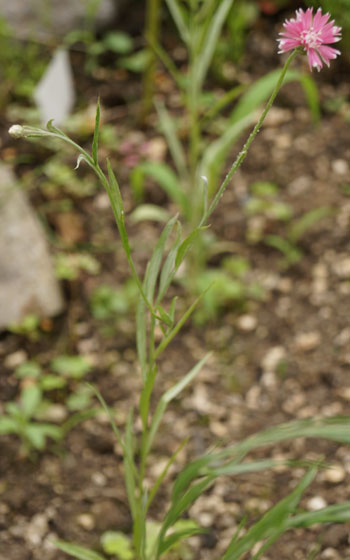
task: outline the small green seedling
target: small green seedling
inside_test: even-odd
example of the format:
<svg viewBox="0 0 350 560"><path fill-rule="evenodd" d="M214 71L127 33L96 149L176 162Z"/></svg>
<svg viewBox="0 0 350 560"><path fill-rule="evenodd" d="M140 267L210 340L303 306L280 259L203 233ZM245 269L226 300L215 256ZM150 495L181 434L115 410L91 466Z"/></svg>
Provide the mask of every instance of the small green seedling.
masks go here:
<svg viewBox="0 0 350 560"><path fill-rule="evenodd" d="M19 402L9 402L5 404L5 413L0 416L0 435L11 434L15 434L20 438L22 446L22 450L25 455L29 455L32 450L40 451L44 449L47 443L48 438L58 441L62 438L62 429L56 425L51 423L35 421L43 399L43 392L37 383L32 383L23 387L21 392Z"/></svg>

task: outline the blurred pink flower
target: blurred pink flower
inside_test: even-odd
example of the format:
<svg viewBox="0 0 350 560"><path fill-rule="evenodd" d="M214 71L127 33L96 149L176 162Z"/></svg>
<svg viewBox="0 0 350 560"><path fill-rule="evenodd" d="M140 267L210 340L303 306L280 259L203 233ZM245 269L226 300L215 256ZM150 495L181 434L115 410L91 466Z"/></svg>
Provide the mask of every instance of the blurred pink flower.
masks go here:
<svg viewBox="0 0 350 560"><path fill-rule="evenodd" d="M305 11L301 9L297 10L295 19L286 20L283 25L285 30L280 34L279 43L279 53L283 53L302 46L307 54L310 70L315 66L319 72L324 62L328 67L330 60L335 59L340 53L340 51L327 45L341 40L341 27L334 25L334 20L328 21L330 17L329 13L323 14L320 7L313 16L313 9L310 8Z"/></svg>

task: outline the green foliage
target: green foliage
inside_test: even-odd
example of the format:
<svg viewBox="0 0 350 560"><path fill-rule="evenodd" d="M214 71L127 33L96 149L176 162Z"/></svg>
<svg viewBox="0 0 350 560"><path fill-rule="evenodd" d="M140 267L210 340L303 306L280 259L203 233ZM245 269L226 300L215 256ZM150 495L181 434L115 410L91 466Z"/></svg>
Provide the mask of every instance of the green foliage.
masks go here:
<svg viewBox="0 0 350 560"><path fill-rule="evenodd" d="M206 292L203 298L202 303L195 315L195 320L197 324L201 325L210 320L215 320L223 309L234 306L240 307L244 306L247 300L256 299L262 299L264 296L264 290L259 284L249 279L250 262L240 257L230 257L223 260L221 268L208 268L202 272L196 279L196 288L199 293Z"/></svg>
<svg viewBox="0 0 350 560"><path fill-rule="evenodd" d="M0 93L0 100L4 105L9 95L14 95L20 98L30 99L36 86L44 71L49 56L48 52L44 53L42 47L36 41L20 41L14 34L3 18L0 18L0 64L2 75Z"/></svg>
<svg viewBox="0 0 350 560"><path fill-rule="evenodd" d="M106 554L111 555L115 555L118 559L123 560L132 560L134 556L131 543L129 538L123 533L115 531L108 531L103 534L101 538L101 544L103 549Z"/></svg>
<svg viewBox="0 0 350 560"><path fill-rule="evenodd" d="M321 220L331 215L335 211L329 207L321 207L310 210L298 218L294 218L294 213L292 207L288 204L278 200L279 192L278 186L272 183L266 182L256 182L250 186L251 195L247 200L244 209L245 213L249 216L260 215L271 221L281 222L284 226L284 231L282 235L274 233L266 234L263 226L257 229L251 228L247 230L247 239L251 242L256 243L262 240L268 245L276 249L282 253L285 258L281 262L283 268L297 264L303 258L303 251L298 245L303 236Z"/></svg>
<svg viewBox="0 0 350 560"><path fill-rule="evenodd" d="M118 320L119 317L124 316L129 313L135 308L138 292L137 286L133 280L128 280L121 288L117 289L105 284L98 286L92 293L90 297L90 306L92 313L95 318L100 320L113 319Z"/></svg>
<svg viewBox="0 0 350 560"><path fill-rule="evenodd" d="M302 437L322 437L341 444L350 443L350 417L307 420L288 423L256 434L235 445L213 451L190 462L175 478L166 515L159 526L150 531L147 526L148 511L169 469L185 442L171 456L150 489L145 484L148 458L166 408L199 374L208 357L204 357L150 407L158 372L158 359L196 309L215 286L209 284L200 295L181 315L176 309L176 299L166 298L168 290L188 252L202 232L234 173L242 162L281 86L290 64L297 55L297 50L289 56L279 77L269 75L263 86L264 93L249 91L233 116L228 138L218 140L211 155L224 156L243 120L252 119L251 107L257 108L257 99L269 98L265 109L226 177L216 190L212 201L208 200L211 184L200 178L201 126L197 104L215 49L218 38L233 0L224 0L219 4L214 0L182 2L178 0L166 0L181 35L189 49L191 65L185 91L188 98L190 130L189 157L180 143L176 125L163 106L157 106L164 132L168 137L177 170L181 179L185 178L191 218L184 236L181 223L175 215L166 222L154 248L142 280L135 266L125 222L124 206L117 179L107 159L107 176L103 172L98 161L97 140L99 136L99 108L97 108L92 154L88 153L50 122L45 130L23 126L23 136L58 139L74 147L79 154L78 163L83 160L93 169L108 194L130 272L139 294L136 312L136 339L142 386L137 411L141 420L135 431L135 413L133 407L129 410L124 431L117 426L112 412L97 389L92 388L110 421L114 434L123 454L125 485L133 524L132 551L127 537L109 534L102 543L106 551L131 559L133 552L136 560L157 560L189 536L202 530L197 525L183 518L192 505L219 477L260 471L286 463L272 459L250 460L248 454L253 450ZM318 512L303 514L297 511L299 501L316 474L317 464L310 468L296 488L247 529L244 535L235 534L222 560L243 558L259 541L265 541L254 558L258 558L277 538L288 530L315 522L326 522L330 519L342 522L350 518L344 504ZM224 270L230 280L220 277L218 299L224 292L228 298L242 297L242 286L249 271L249 264L242 259L229 259ZM90 364L81 356L58 356L50 365L56 374L79 380L90 370ZM6 429L11 429L11 421L20 407L22 416L27 420L37 407L42 391L37 384L19 407L16 403L8 403ZM103 556L84 547L58 541L57 547L79 560L104 560ZM255 186L254 196L268 202L269 210L277 189L269 184L261 183ZM288 231L291 240L296 241L320 217L313 215ZM287 218L279 206L278 219ZM37 371L28 368L36 383ZM209 168L210 179L218 170ZM32 438L37 446L41 437ZM107 310L113 299L107 299ZM164 167L161 172L164 184ZM68 426L75 423L74 417Z"/></svg>
<svg viewBox="0 0 350 560"><path fill-rule="evenodd" d="M218 41L215 56L215 68L222 68L223 63L227 60L232 59L234 63L238 63L244 53L247 37L249 30L258 17L259 11L255 1L249 0L236 0L233 5L228 15L226 24L227 32L223 38Z"/></svg>
<svg viewBox="0 0 350 560"><path fill-rule="evenodd" d="M291 222L286 229L285 238L277 235L269 235L265 236L264 241L269 245L280 251L284 256L284 260L282 261L282 265L287 267L291 265L296 264L300 261L303 256L303 251L298 245L299 242L308 231L321 220L333 214L334 209L327 207L321 207L308 211L299 218Z"/></svg>
<svg viewBox="0 0 350 560"><path fill-rule="evenodd" d="M37 340L40 336L40 317L36 314L27 314L20 322L9 324L8 329L9 331L26 337L31 340Z"/></svg>
<svg viewBox="0 0 350 560"><path fill-rule="evenodd" d="M61 355L54 358L51 362L51 367L55 373L59 374L65 377L69 377L75 379L80 379L86 375L91 369L91 365L89 361L84 356L80 355L75 355L71 356L65 355Z"/></svg>
<svg viewBox="0 0 350 560"><path fill-rule="evenodd" d="M97 275L100 270L100 264L98 260L89 253L76 253L58 252L55 256L55 274L58 279L72 281L77 279L82 271L92 275Z"/></svg>
<svg viewBox="0 0 350 560"><path fill-rule="evenodd" d="M13 434L19 437L21 441L23 452L28 455L32 450L40 451L44 449L48 438L58 441L62 438L63 433L59 426L51 423L37 422L36 418L43 400L43 393L39 385L35 383L24 386L21 392L19 402L9 402L5 404L5 414L0 415L0 435Z"/></svg>

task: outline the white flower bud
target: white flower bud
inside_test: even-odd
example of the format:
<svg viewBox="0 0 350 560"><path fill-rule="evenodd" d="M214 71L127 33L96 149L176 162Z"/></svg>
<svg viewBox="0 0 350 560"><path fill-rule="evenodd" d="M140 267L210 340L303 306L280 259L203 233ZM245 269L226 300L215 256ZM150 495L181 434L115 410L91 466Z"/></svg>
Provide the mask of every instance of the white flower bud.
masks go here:
<svg viewBox="0 0 350 560"><path fill-rule="evenodd" d="M23 126L16 124L14 125L12 125L9 130L9 134L14 138L20 138L25 136L25 132Z"/></svg>

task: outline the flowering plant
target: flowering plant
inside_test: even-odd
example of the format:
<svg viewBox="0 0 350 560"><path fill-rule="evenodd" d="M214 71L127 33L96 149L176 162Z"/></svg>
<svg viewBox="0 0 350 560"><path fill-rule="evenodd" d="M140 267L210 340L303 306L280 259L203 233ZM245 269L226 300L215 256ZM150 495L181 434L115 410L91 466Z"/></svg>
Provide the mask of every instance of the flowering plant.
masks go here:
<svg viewBox="0 0 350 560"><path fill-rule="evenodd" d="M296 18L288 20L283 24L285 31L280 33L279 46L279 52L282 53L295 49L300 46L307 54L310 70L315 66L319 72L324 62L328 67L331 60L340 55L340 51L328 45L341 40L341 27L334 25L334 20L330 21L330 13L322 14L321 7L317 10L315 15L313 15L313 9L310 8L305 11L301 9L296 11Z"/></svg>
<svg viewBox="0 0 350 560"><path fill-rule="evenodd" d="M111 412L96 389L97 396L109 416L117 440L123 452L125 484L133 525L133 533L129 543L128 557L140 560L158 560L183 539L201 531L197 524L180 525L180 518L201 494L210 488L219 476L261 471L280 464L273 460L246 460L248 453L256 448L299 437L322 437L337 442L350 443L350 418L330 418L292 422L261 432L235 445L207 454L190 462L176 477L170 495L167 513L157 526L156 534L150 535L148 518L149 510L172 464L185 443L171 456L155 481L148 487L146 477L151 449L168 404L180 394L197 375L209 358L204 357L179 381L161 396L152 412L150 404L158 374L159 359L199 303L200 297L178 318L176 310L176 298L164 300L172 281L196 238L207 224L235 172L243 161L277 95L290 64L303 47L308 52L310 67L322 67L322 60L327 62L339 52L323 44L339 40L341 30L318 11L313 18L312 9L305 12L299 11L296 19L285 23L285 30L280 41L281 52L293 50L286 61L270 98L258 121L228 173L211 200L207 200L208 193L204 194L201 216L190 232L183 238L181 223L175 215L165 226L153 251L142 280L136 270L127 232L123 201L117 180L109 161L101 166L98 157L100 110L98 103L91 155L50 122L46 130L15 125L9 131L15 137L56 138L71 145L79 153L78 164L85 162L96 174L108 194L131 274L139 289L139 299L136 316L136 343L141 376L143 383L137 412L140 419L140 435L135 428L135 411L130 410L123 434L117 427ZM295 513L302 495L314 478L317 468L313 464L291 493L272 508L258 521L243 533L242 526L238 527L221 560L238 560L250 552L258 559L280 535L291 529L309 526L314 523L344 522L349 520L350 503L328 506L315 512ZM104 556L86 548L59 540L56 544L63 551L80 560L101 560ZM179 7L174 0L171 5Z"/></svg>

